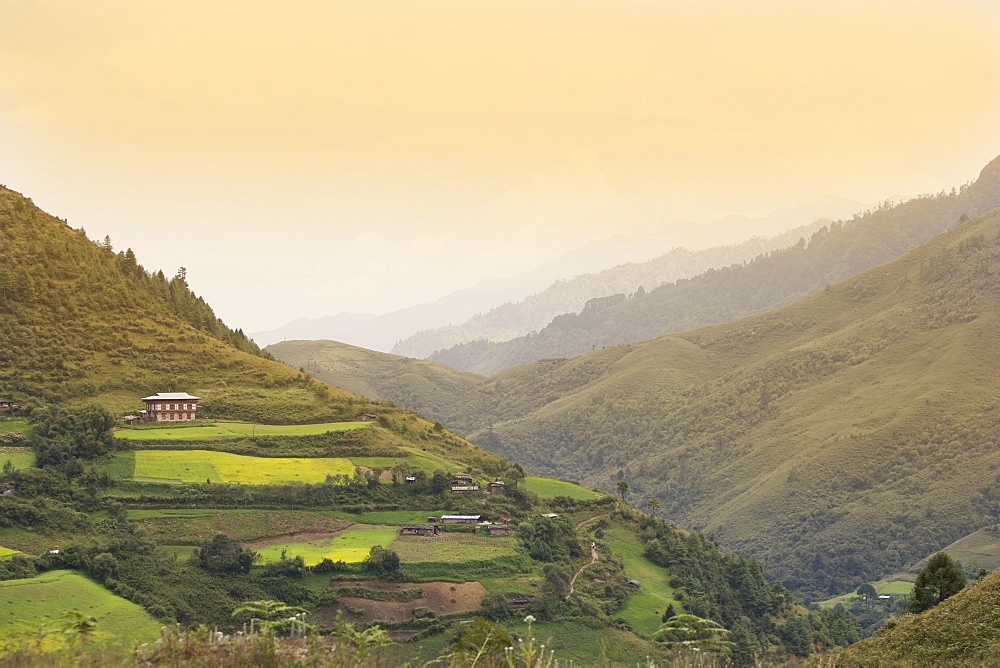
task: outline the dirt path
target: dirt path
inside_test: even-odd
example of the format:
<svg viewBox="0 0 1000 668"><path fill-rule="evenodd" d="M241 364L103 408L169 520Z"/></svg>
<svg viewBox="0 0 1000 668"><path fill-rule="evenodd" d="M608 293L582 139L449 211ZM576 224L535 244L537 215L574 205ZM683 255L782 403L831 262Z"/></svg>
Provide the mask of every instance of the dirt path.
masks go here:
<svg viewBox="0 0 1000 668"><path fill-rule="evenodd" d="M598 559L598 553L596 547L596 543L592 541L592 545L591 549L592 555L592 560L588 563L582 566L572 578L569 591L565 598L566 601L573 594L576 580L586 567L595 563Z"/></svg>
<svg viewBox="0 0 1000 668"><path fill-rule="evenodd" d="M574 529L577 530L583 525L590 522L607 516L607 514L602 514L604 515L599 515L595 516L582 520L575 525Z"/></svg>

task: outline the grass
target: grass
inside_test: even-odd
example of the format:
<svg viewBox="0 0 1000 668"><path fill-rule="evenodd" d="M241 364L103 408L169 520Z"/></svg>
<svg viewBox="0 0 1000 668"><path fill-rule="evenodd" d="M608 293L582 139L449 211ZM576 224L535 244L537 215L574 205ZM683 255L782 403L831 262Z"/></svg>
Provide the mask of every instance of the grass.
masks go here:
<svg viewBox="0 0 1000 668"><path fill-rule="evenodd" d="M0 528L0 543L9 549L14 549L27 554L36 555L52 549L60 549L72 544L88 544L92 542L92 537L82 536L76 533L61 533L43 534L17 527Z"/></svg>
<svg viewBox="0 0 1000 668"><path fill-rule="evenodd" d="M646 658L655 652L651 647L649 641L643 641L630 633L614 629L602 629L597 632L577 622L568 621L564 622L536 622L531 625L532 636L548 650L552 650L561 663L567 663L571 660L582 665L594 665L601 657L627 665L647 665ZM506 626L528 641L528 624L523 622Z"/></svg>
<svg viewBox="0 0 1000 668"><path fill-rule="evenodd" d="M17 550L15 550L0 546L0 559L4 559L17 554L22 554Z"/></svg>
<svg viewBox="0 0 1000 668"><path fill-rule="evenodd" d="M582 500L588 500L600 498L601 494L574 483L536 476L527 476L523 484L526 489L544 498L551 498L557 496L562 496Z"/></svg>
<svg viewBox="0 0 1000 668"><path fill-rule="evenodd" d="M349 460L341 458L256 458L221 452L197 450L187 451L146 451L140 450L135 452L134 479L163 481L253 484L275 484L291 482L316 483L325 481L328 475L352 475L355 468Z"/></svg>
<svg viewBox="0 0 1000 668"><path fill-rule="evenodd" d="M184 545L164 545L160 548L168 553L173 555L180 560L185 560L193 556L196 546Z"/></svg>
<svg viewBox="0 0 1000 668"><path fill-rule="evenodd" d="M151 534L154 539L164 545L201 542L221 532L240 541L250 541L297 531L334 531L342 529L347 523L334 513L322 511L292 510L279 510L273 511L251 510L174 509L148 510L142 509L127 511L128 519ZM14 543L4 539L0 531L0 542L10 545Z"/></svg>
<svg viewBox="0 0 1000 668"><path fill-rule="evenodd" d="M289 542L260 548L256 550L263 558L264 562L278 561L283 549L289 558L301 555L305 560L306 565L314 565L325 558L335 561L342 560L349 563L361 562L367 557L371 548L376 545L387 546L396 536L397 529L392 527L374 526L357 526L334 537L304 542Z"/></svg>
<svg viewBox="0 0 1000 668"><path fill-rule="evenodd" d="M72 571L59 570L49 572L34 578L0 582L0 638L35 628L45 617L56 619L72 609L97 619L97 640L124 645L155 640L159 635L160 623L139 606L113 594L91 580Z"/></svg>
<svg viewBox="0 0 1000 668"><path fill-rule="evenodd" d="M390 548L396 551L403 562L456 562L490 560L498 557L511 555L515 553L518 542L515 537L491 537L483 535L459 533L443 533L434 537L412 536L399 536L391 543Z"/></svg>
<svg viewBox="0 0 1000 668"><path fill-rule="evenodd" d="M409 456L399 458L387 457L350 457L353 464L357 466L361 466L371 468L391 468L397 461L405 461L410 465L411 469L431 472L437 469L450 470L454 465L439 458L422 455L407 455Z"/></svg>
<svg viewBox="0 0 1000 668"><path fill-rule="evenodd" d="M27 434L31 428L31 426L26 419L9 419L7 420L0 420L0 433L15 432L21 432Z"/></svg>
<svg viewBox="0 0 1000 668"><path fill-rule="evenodd" d="M648 636L660 628L662 615L668 605L673 604L678 614L683 611L682 605L673 598L673 591L668 582L670 575L668 570L652 563L643 556L643 546L638 536L627 529L621 528L605 529L603 541L616 553L622 556L627 578L640 580L641 585L639 590L631 595L625 605L614 615L627 619L636 631Z"/></svg>
<svg viewBox="0 0 1000 668"><path fill-rule="evenodd" d="M961 562L965 567L974 569L985 568L989 573L1000 567L1000 524L988 527L982 528L954 542L943 550L954 559ZM922 562L914 571L918 571L923 564Z"/></svg>
<svg viewBox="0 0 1000 668"><path fill-rule="evenodd" d="M33 467L35 462L35 456L31 449L26 447L0 447L0 466L4 465L5 462L10 460L15 469L25 469Z"/></svg>
<svg viewBox="0 0 1000 668"><path fill-rule="evenodd" d="M168 427L152 427L133 429L123 429L115 432L115 437L133 441L206 440L226 440L250 436L298 436L319 434L369 427L371 422L351 422L293 425L269 425L240 422L221 421L210 424L199 423L185 426L175 425Z"/></svg>
<svg viewBox="0 0 1000 668"><path fill-rule="evenodd" d="M396 510L394 511L371 511L359 513L352 513L338 512L337 515L348 520L366 524L399 526L403 524L427 524L430 516L438 517L449 512L445 510Z"/></svg>

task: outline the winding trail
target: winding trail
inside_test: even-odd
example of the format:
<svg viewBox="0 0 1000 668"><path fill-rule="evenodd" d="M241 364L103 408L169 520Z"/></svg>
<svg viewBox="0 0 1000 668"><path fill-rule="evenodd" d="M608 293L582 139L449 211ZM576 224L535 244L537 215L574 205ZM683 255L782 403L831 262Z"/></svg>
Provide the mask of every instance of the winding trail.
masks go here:
<svg viewBox="0 0 1000 668"><path fill-rule="evenodd" d="M596 542L592 541L591 551L592 553L592 558L590 562L582 566L574 575L571 581L569 591L564 600L567 600L574 593L575 583L577 579L584 569L593 564L598 560L599 556L596 547ZM583 520L575 525L574 529L578 530L581 526L594 520L602 518L607 516L607 514L594 516Z"/></svg>
<svg viewBox="0 0 1000 668"><path fill-rule="evenodd" d="M603 515L598 515L582 520L575 525L574 529L577 530L583 525L597 519L599 519L607 516L609 514L601 514Z"/></svg>
<svg viewBox="0 0 1000 668"><path fill-rule="evenodd" d="M569 591L564 600L567 600L573 594L576 580L586 567L595 563L598 559L598 553L596 547L596 543L592 542L591 553L592 551L592 560L588 563L583 565L574 575L571 581Z"/></svg>

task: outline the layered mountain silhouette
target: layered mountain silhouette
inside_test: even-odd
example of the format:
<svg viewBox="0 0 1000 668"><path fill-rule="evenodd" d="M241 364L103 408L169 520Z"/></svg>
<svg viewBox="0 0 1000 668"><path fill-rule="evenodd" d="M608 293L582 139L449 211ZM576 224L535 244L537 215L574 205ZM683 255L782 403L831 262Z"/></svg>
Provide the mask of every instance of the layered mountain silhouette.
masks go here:
<svg viewBox="0 0 1000 668"><path fill-rule="evenodd" d="M734 319L781 306L859 272L896 257L962 221L1000 205L1000 161L994 159L971 186L894 205L886 203L847 222L834 223L819 230L792 247L763 254L747 263L740 263L638 293L611 295L590 300L580 313L561 315L536 333L497 343L483 339L434 352L428 359L484 375L539 359L577 355L600 347L640 341L671 332Z"/></svg>

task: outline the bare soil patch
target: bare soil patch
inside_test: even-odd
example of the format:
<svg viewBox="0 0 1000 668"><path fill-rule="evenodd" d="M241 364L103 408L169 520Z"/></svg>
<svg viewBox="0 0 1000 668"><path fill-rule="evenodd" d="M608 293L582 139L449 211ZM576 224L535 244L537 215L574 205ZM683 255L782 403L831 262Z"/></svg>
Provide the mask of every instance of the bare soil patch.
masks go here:
<svg viewBox="0 0 1000 668"><path fill-rule="evenodd" d="M449 582L391 583L376 581L331 581L331 588L342 586L358 586L377 591L397 591L415 588L423 589L425 597L405 602L387 601L375 601L362 598L342 597L337 605L316 609L311 616L311 620L320 624L327 624L333 621L338 610L343 611L343 620L352 622L401 621L412 619L412 611L418 608L428 608L438 615L477 610L483 597L488 591L478 582L453 583Z"/></svg>

